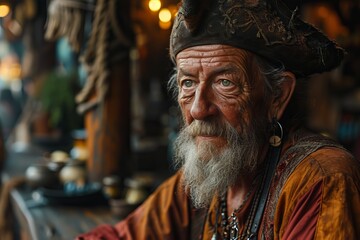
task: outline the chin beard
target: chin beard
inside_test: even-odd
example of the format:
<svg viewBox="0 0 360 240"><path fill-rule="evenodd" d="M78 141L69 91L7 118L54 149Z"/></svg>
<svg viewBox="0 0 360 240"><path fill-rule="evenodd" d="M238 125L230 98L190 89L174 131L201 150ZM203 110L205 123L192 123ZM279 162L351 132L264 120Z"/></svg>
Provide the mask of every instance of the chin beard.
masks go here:
<svg viewBox="0 0 360 240"><path fill-rule="evenodd" d="M208 207L216 194L223 195L226 193L228 187L234 185L239 176L245 172L252 171L257 168L259 151L264 141L264 127L255 129L252 125L243 130L241 136L229 123L221 124L215 122L195 121L191 124L183 129L182 129L175 143L175 166L182 167L183 173L183 182L185 187L189 192L193 205L197 208ZM216 135L224 137L227 141L227 145L220 149L210 142L205 141L196 145L194 137L199 134Z"/></svg>

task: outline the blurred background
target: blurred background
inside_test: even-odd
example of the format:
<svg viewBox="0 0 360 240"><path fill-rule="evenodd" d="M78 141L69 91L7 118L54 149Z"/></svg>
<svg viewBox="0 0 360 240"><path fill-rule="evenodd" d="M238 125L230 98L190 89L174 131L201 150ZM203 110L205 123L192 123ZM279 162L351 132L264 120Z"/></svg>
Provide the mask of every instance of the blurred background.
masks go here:
<svg viewBox="0 0 360 240"><path fill-rule="evenodd" d="M178 2L174 0L111 0L107 1L83 0L0 0L0 127L3 146L0 159L5 173L20 169L24 171L36 162L60 162L70 165L81 165L85 171L79 180L64 177L63 184L75 181L78 186L88 182L101 182L104 186L119 181L121 186L136 187L149 181L154 185L173 172L172 163L172 144L181 125L178 108L173 98L167 91L167 82L171 74L173 66L168 55L169 37ZM338 140L360 160L360 17L360 0L287 0L290 9L297 8L303 19L319 28L348 52L340 67L331 72L314 76L307 86L308 97L304 103L307 107L307 127ZM23 154L37 152L31 161ZM35 187L43 186L40 181Z"/></svg>
<svg viewBox="0 0 360 240"><path fill-rule="evenodd" d="M168 93L166 84L172 71L172 65L168 55L168 42L173 19L177 11L177 0L102 1L88 0L0 0L0 120L2 136L10 151L22 151L34 145L39 146L49 154L57 150L69 153L78 137L85 141L89 168L95 169L94 179L98 180L108 174L117 173L125 176L135 171L171 171L172 143L180 126L178 109L174 100ZM335 138L359 158L360 152L360 91L359 87L360 67L360 34L359 1L347 0L310 1L288 0L289 9L297 8L303 19L320 29L346 49L347 55L341 66L333 71L313 78L308 85L309 96L306 103L308 110L307 126Z"/></svg>
<svg viewBox="0 0 360 240"><path fill-rule="evenodd" d="M140 170L160 170L171 171L171 145L179 128L179 113L176 103L166 90L166 85L172 70L172 65L168 55L168 45L171 26L177 10L177 0L100 1L90 0L0 0L0 123L4 141L11 150L21 151L35 144L49 153L59 150L69 153L74 146L74 141L80 136L88 141L86 148L95 159L89 161L100 163L109 162L109 167L96 174L95 180L115 171L125 175L129 172ZM359 1L347 0L310 1L287 0L290 9L297 8L303 19L313 24L346 49L347 53L345 60L338 69L320 76L314 76L308 85L309 96L307 100L308 114L307 125L311 128L338 140L359 158L360 150L360 91L359 87L360 67L360 34ZM105 152L112 152L111 160L104 156ZM102 146L108 140L113 143ZM86 118L92 114L92 120Z"/></svg>

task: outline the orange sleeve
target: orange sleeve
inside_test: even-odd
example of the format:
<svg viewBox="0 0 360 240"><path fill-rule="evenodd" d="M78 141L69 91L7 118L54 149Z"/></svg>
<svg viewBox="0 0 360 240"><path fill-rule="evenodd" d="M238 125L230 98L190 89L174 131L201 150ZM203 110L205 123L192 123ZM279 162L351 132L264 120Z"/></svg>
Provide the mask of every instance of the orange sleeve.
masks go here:
<svg viewBox="0 0 360 240"><path fill-rule="evenodd" d="M330 177L325 178L323 182L323 187L321 207L314 239L360 239L360 198L359 189L360 179L355 179L351 176L340 173L337 173Z"/></svg>
<svg viewBox="0 0 360 240"><path fill-rule="evenodd" d="M101 225L93 229L89 232L81 235L76 238L78 240L96 240L100 239L107 240L139 240L180 239L189 239L189 211L188 200L184 191L180 183L181 173L179 172L166 181L139 207L124 220L118 223L114 226L108 225Z"/></svg>
<svg viewBox="0 0 360 240"><path fill-rule="evenodd" d="M133 240L154 239L188 239L189 233L189 211L188 200L185 193L181 187L180 180L181 176L180 172L164 183L136 210L123 221L114 226L119 235L119 239Z"/></svg>
<svg viewBox="0 0 360 240"><path fill-rule="evenodd" d="M297 167L284 186L278 203L274 221L274 229L275 239L322 239L360 239L360 170L359 163L344 152L333 149L322 149L309 156Z"/></svg>

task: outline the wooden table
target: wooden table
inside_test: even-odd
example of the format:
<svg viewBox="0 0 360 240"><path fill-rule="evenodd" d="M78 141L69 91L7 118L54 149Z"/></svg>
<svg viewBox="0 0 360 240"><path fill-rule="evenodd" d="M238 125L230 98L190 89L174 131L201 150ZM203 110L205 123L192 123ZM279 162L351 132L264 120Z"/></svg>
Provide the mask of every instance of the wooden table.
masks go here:
<svg viewBox="0 0 360 240"><path fill-rule="evenodd" d="M59 239L69 240L80 234L88 231L100 224L116 224L120 219L111 214L110 209L106 204L89 206L68 206L56 204L57 205L42 204L34 205L33 194L33 190L26 186L21 186L13 189L10 194L11 206L20 228L22 239L44 240ZM9 152L2 177L3 182L8 181L18 176L24 175L26 168L32 163L40 161L42 153L40 149L32 148L22 152Z"/></svg>

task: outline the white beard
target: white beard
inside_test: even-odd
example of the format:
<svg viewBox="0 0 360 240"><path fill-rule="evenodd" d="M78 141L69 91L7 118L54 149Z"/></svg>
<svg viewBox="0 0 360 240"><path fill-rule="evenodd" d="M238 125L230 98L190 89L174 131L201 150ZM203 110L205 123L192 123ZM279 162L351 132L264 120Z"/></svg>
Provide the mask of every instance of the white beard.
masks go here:
<svg viewBox="0 0 360 240"><path fill-rule="evenodd" d="M209 206L213 197L217 194L221 195L225 194L228 186L234 185L239 176L245 171L252 171L257 167L258 155L261 144L253 128L249 127L240 136L235 129L226 123L221 126L217 123L205 122L196 120L190 125L182 130L175 143L175 165L183 167L184 181L185 188L189 189L192 202L196 208L200 208ZM215 145L210 142L204 141L196 145L194 136L203 133L221 135L227 139L227 144L224 148L219 150Z"/></svg>

